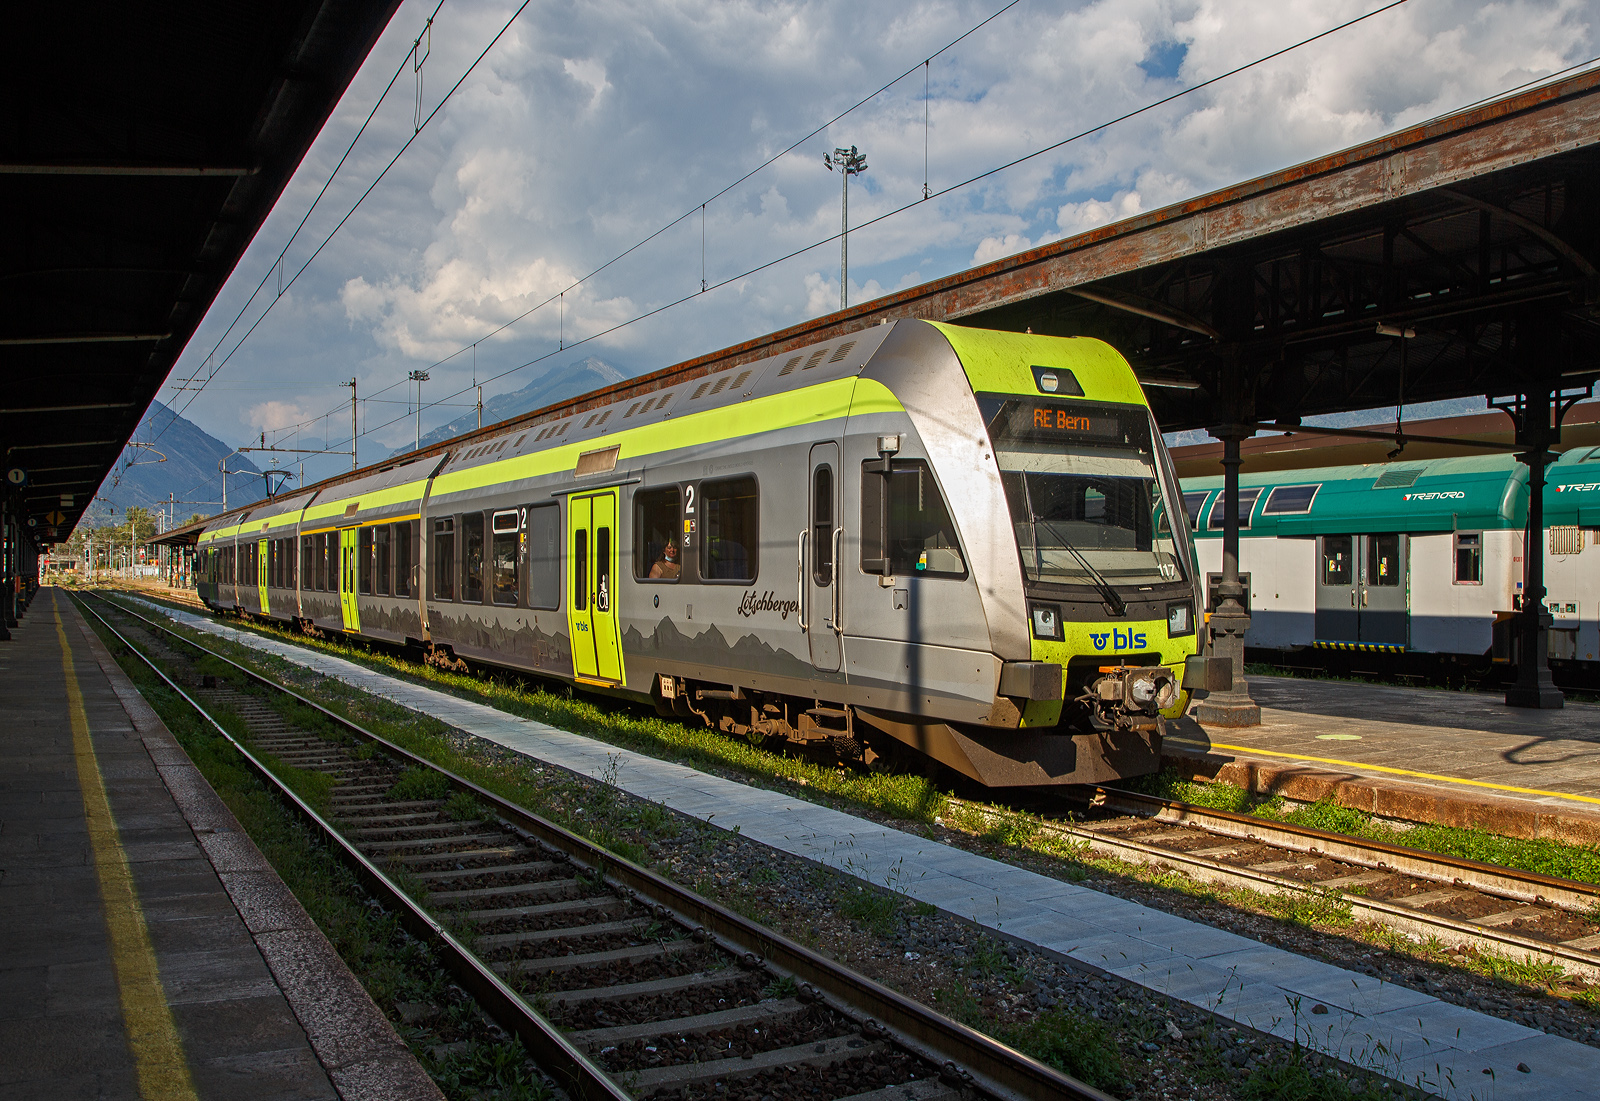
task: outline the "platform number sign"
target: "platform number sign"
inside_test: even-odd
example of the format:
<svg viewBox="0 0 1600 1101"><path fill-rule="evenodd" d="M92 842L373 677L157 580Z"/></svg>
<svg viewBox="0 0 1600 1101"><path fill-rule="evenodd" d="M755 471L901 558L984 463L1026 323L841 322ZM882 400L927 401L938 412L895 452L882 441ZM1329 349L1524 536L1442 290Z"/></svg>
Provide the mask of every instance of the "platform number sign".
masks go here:
<svg viewBox="0 0 1600 1101"><path fill-rule="evenodd" d="M19 488L25 486L28 481L28 475L26 470L20 467L14 467L7 470L7 483L14 488Z"/></svg>

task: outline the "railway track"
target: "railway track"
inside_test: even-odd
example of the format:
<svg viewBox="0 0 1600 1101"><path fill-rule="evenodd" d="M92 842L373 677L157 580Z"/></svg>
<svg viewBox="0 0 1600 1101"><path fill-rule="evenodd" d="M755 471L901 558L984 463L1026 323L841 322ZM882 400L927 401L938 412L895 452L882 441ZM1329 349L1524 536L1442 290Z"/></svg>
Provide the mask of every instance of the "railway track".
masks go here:
<svg viewBox="0 0 1600 1101"><path fill-rule="evenodd" d="M1239 814L1102 786L1094 789L1089 809L1112 817L1080 821L1043 820L1040 829L1134 862L1172 866L1205 883L1266 892L1330 893L1349 906L1355 917L1449 946L1491 951L1522 960L1559 963L1568 974L1600 982L1600 888L1581 882ZM980 805L951 800L979 818L995 814Z"/></svg>
<svg viewBox="0 0 1600 1101"><path fill-rule="evenodd" d="M1104 1100L1107 1096L622 858L402 748L235 662L111 601L86 609L235 747L258 775L352 867L378 899L439 952L459 984L571 1094L589 1101L646 1098L804 1098L808 1101L960 1101L1064 1098ZM224 662L256 689L294 700L321 713L338 732L336 741L296 726L262 694L193 670L194 652ZM279 778L272 764L330 777L331 793L321 812ZM248 738L234 738L216 713L226 710L246 724Z"/></svg>

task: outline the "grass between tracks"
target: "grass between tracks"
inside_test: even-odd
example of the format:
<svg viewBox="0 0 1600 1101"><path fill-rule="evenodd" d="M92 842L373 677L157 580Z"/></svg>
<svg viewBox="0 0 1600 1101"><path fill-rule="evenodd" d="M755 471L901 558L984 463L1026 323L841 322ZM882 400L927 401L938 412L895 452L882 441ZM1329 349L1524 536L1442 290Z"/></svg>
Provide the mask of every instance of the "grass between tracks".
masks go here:
<svg viewBox="0 0 1600 1101"><path fill-rule="evenodd" d="M1260 796L1229 785L1183 781L1176 772L1168 771L1156 776L1142 778L1128 786L1150 795L1321 830L1600 885L1600 849L1548 840L1517 839L1480 830L1429 824L1399 827L1360 811L1327 801L1290 807L1281 797Z"/></svg>
<svg viewBox="0 0 1600 1101"><path fill-rule="evenodd" d="M352 875L251 771L231 745L91 617L86 617L139 690L371 996L418 1055L422 1064L450 1101L547 1101L555 1095L533 1071L520 1042L490 1029L471 1001L449 982L427 945L404 932L396 916L379 907ZM330 777L271 761L272 770L308 802L326 804ZM218 722L236 738L249 744L248 728L236 714L218 708ZM396 1007L415 1005L439 1009L425 1021L409 1023ZM207 669L247 690L246 682L221 662Z"/></svg>

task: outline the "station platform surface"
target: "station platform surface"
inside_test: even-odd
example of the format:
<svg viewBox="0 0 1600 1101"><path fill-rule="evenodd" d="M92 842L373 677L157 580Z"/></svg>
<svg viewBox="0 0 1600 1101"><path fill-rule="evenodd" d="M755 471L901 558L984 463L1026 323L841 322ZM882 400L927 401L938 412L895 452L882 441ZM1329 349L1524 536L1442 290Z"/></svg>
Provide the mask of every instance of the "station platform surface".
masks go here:
<svg viewBox="0 0 1600 1101"><path fill-rule="evenodd" d="M1297 798L1326 798L1394 817L1482 828L1515 836L1542 836L1586 844L1600 843L1600 704L1569 701L1563 709L1544 710L1508 707L1498 693L1378 685L1277 676L1249 676L1250 693L1261 707L1261 725L1241 728L1203 727L1188 718L1170 726L1165 746L1169 764L1183 765L1182 757L1208 756L1215 765L1235 765L1212 773L1215 778Z"/></svg>
<svg viewBox="0 0 1600 1101"><path fill-rule="evenodd" d="M389 1023L63 593L41 590L0 649L0 1095L9 1099L150 1098L310 1099L429 1098L442 1097Z"/></svg>
<svg viewBox="0 0 1600 1101"><path fill-rule="evenodd" d="M333 656L243 631L205 616L146 604L171 619L312 670L533 758L615 784L624 790L777 849L883 883L958 917L1094 970L1107 972L1287 1040L1295 1040L1449 1097L1482 1097L1488 1081L1496 1098L1588 1097L1600 1075L1600 1049L1530 1028L1129 901L1041 875L780 792L748 786L529 720L375 671ZM1312 1017L1294 1010L1304 1003L1322 1003L1330 1012Z"/></svg>

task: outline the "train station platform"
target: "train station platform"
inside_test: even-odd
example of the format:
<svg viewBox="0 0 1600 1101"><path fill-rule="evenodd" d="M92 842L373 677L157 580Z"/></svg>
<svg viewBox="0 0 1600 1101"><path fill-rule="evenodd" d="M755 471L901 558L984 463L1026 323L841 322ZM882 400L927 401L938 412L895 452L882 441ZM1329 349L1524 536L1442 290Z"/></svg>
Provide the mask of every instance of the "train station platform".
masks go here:
<svg viewBox="0 0 1600 1101"><path fill-rule="evenodd" d="M441 1098L440 1093L276 873L60 589L40 592L0 650L0 1094L9 1099L147 1098L314 1099Z"/></svg>
<svg viewBox="0 0 1600 1101"><path fill-rule="evenodd" d="M1048 877L778 791L746 785L513 715L321 652L245 631L208 617L147 603L143 606L179 623L270 655L447 723L463 732L575 773L608 781L633 794L778 850L883 883L950 914L1093 972L1108 973L1278 1037L1303 1043L1450 1098L1482 1097L1488 1081L1500 1101L1588 1096L1600 1074L1600 1049L1439 1000L1429 995L1082 886ZM1313 1017L1298 1010L1303 1004L1328 1010Z"/></svg>
<svg viewBox="0 0 1600 1101"><path fill-rule="evenodd" d="M1482 829L1512 837L1554 839L1576 844L1600 844L1600 705L1569 701L1561 711L1507 707L1500 694L1329 681L1281 676L1249 676L1250 692L1261 708L1262 724L1244 728L1204 727L1188 718L1172 726L1164 744L1164 764L1188 778L1223 781L1254 791L1310 802L1328 800L1389 818Z"/></svg>

